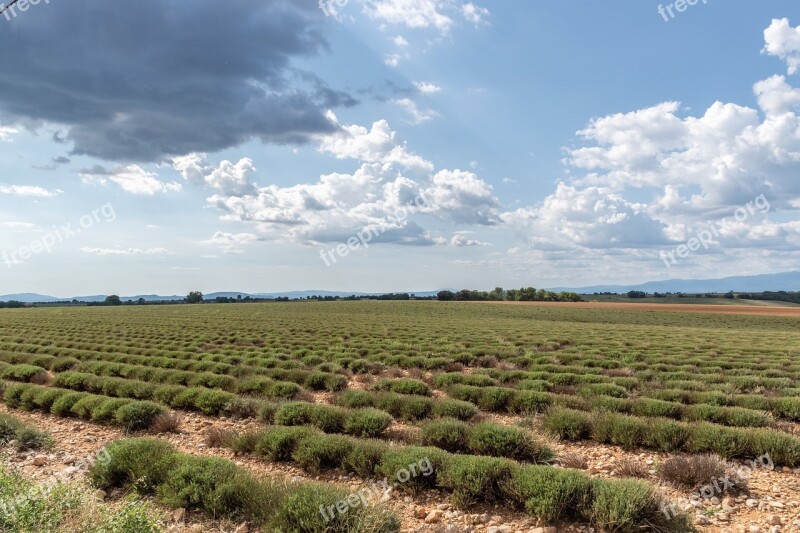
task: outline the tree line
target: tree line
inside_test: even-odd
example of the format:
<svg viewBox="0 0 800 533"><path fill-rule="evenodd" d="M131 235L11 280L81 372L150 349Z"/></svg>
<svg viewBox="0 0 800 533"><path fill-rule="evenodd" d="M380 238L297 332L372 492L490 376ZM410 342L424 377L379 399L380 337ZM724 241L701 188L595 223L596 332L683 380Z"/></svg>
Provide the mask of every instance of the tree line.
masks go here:
<svg viewBox="0 0 800 533"><path fill-rule="evenodd" d="M464 289L456 292L447 290L441 291L437 294L438 300L443 301L539 301L562 302L578 302L583 301L580 295L574 292L556 292L530 287L506 290L501 287L498 287L491 291L481 291Z"/></svg>

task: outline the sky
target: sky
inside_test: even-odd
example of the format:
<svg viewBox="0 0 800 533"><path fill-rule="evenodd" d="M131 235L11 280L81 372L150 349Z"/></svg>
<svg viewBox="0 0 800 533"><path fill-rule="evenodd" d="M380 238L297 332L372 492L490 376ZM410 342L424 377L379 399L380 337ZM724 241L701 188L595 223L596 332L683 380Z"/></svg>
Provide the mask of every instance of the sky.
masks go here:
<svg viewBox="0 0 800 533"><path fill-rule="evenodd" d="M309 289L376 292L505 287L570 287L797 271L800 243L800 5L794 0L764 0L759 2L612 0L601 2L502 0L207 0L42 0L18 4L0 16L0 47L6 51L0 85L0 293L34 292L62 297L95 294L184 294L191 290L269 292Z"/></svg>

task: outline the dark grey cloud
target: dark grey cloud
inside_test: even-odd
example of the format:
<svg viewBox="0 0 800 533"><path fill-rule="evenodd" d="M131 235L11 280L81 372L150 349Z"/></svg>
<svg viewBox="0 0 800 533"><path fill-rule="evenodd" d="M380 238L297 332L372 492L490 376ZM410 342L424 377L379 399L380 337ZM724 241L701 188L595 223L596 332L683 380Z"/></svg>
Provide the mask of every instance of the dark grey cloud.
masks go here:
<svg viewBox="0 0 800 533"><path fill-rule="evenodd" d="M270 143L303 143L310 135L334 130L323 114L326 108L353 105L357 102L348 94L332 89L314 75L295 69L293 59L310 57L326 50L325 19L316 0L141 0L52 0L49 4L41 3L3 24L0 43L7 59L0 71L0 115L4 121L17 120L30 125L45 122L63 124L65 132L54 134L54 140L72 143L74 152L109 160L151 161L195 151L214 152L255 138Z"/></svg>

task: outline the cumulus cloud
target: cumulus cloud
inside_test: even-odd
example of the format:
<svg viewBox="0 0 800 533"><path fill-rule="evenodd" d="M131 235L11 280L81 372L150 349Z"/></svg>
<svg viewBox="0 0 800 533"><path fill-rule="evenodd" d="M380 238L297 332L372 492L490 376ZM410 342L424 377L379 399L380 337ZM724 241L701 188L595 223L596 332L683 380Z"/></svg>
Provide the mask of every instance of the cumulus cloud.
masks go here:
<svg viewBox="0 0 800 533"><path fill-rule="evenodd" d="M390 129L388 122L384 120L376 121L369 130L359 125L340 125L336 116L330 112L329 116L330 120L340 126L338 131L334 134L319 137L319 151L334 155L337 159L354 159L370 163L379 162L387 164L396 164L405 169L412 171L429 172L433 171L433 164L408 150L406 143L399 140L396 133Z"/></svg>
<svg viewBox="0 0 800 533"><path fill-rule="evenodd" d="M343 242L359 231L370 231L377 236L372 242L414 245L448 245L452 240L425 229L420 223L428 217L456 224L494 225L499 221L499 202L493 195L491 186L472 173L458 170L441 169L435 172L434 165L408 149L385 120L376 121L369 129L358 125L342 125L332 113L328 118L339 127L336 133L318 138L319 150L340 159L351 159L360 162L354 173L332 173L321 176L318 181L286 187L268 185L248 194L230 195L216 194L208 199L208 204L221 210L225 221L246 223L255 228L259 237L311 244ZM469 245L468 239L458 239L453 244Z"/></svg>
<svg viewBox="0 0 800 533"><path fill-rule="evenodd" d="M184 179L195 184L202 184L226 194L245 194L255 190L255 184L251 182L250 178L257 171L251 158L242 158L236 164L226 160L220 162L218 166L209 165L206 153L192 153L172 159L172 167L181 174Z"/></svg>
<svg viewBox="0 0 800 533"><path fill-rule="evenodd" d="M303 143L312 135L334 129L324 116L325 109L355 104L351 95L332 89L312 74L297 71L293 62L319 54L327 46L325 18L314 1L290 2L282 0L233 0L222 6L214 0L145 0L112 4L102 0L80 0L76 3L53 3L32 17L19 17L0 34L0 46L30 60L13 62L0 72L0 112L7 121L57 124L67 133L58 139L72 143L74 152L108 160L144 162L195 152L215 152L256 138L268 143Z"/></svg>
<svg viewBox="0 0 800 533"><path fill-rule="evenodd" d="M646 204L633 203L608 189L593 187L581 188L560 183L555 192L547 197L539 206L519 209L502 215L504 222L517 229L529 239L533 246L544 245L549 248L569 248L573 247L594 248L629 248L667 244L671 242L666 233L667 226L648 215Z"/></svg>
<svg viewBox="0 0 800 533"><path fill-rule="evenodd" d="M787 18L781 19L773 19L770 25L764 32L765 46L762 52L782 59L787 63L789 75L795 74L800 66L800 26L793 28Z"/></svg>

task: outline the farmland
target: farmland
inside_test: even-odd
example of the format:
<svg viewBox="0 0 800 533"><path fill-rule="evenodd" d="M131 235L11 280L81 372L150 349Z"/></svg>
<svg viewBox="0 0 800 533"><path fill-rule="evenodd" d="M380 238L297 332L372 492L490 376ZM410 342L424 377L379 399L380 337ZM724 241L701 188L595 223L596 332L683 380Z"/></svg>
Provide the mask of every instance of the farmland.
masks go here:
<svg viewBox="0 0 800 533"><path fill-rule="evenodd" d="M194 305L0 310L0 365L4 410L43 431L53 431L54 449L67 454L75 442L58 439L76 428L98 435L111 454L111 463L92 467L88 481L108 494L131 490L162 507L180 508L232 524L311 531L463 531L515 531L558 526L560 531L685 531L748 527L798 529L800 508L800 316L780 307L786 316L669 309L609 304L513 305L475 303L351 301L237 305ZM410 474L374 508L335 512L337 501L375 479L394 478L398 472L423 464L431 467L430 474ZM760 460L752 475L688 506L674 504L729 472ZM300 484L279 488L274 478L299 478ZM329 523L320 516L319 507L334 506ZM262 494L267 509L241 493ZM210 478L228 479L224 488Z"/></svg>

